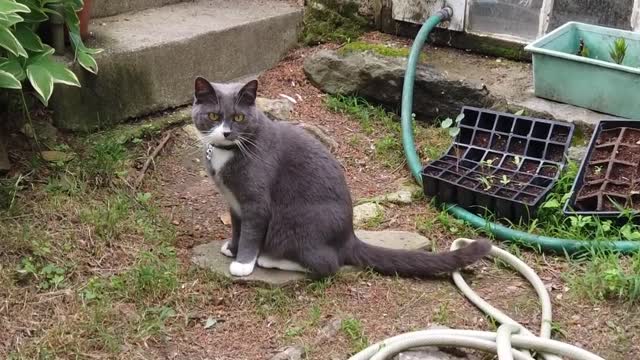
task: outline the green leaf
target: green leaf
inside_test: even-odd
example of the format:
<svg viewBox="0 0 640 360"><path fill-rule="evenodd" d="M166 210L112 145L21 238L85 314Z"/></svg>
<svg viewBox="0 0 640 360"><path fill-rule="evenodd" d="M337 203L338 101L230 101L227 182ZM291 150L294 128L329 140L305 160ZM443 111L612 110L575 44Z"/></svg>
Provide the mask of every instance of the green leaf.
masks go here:
<svg viewBox="0 0 640 360"><path fill-rule="evenodd" d="M453 120L450 118L448 118L444 120L441 125L442 128L448 128L453 124Z"/></svg>
<svg viewBox="0 0 640 360"><path fill-rule="evenodd" d="M451 137L455 137L459 134L460 130L460 128L456 127L449 129L449 134Z"/></svg>
<svg viewBox="0 0 640 360"><path fill-rule="evenodd" d="M88 71L92 73L97 74L98 72L98 65L94 58L89 54L85 52L78 52L77 55L77 60L80 65Z"/></svg>
<svg viewBox="0 0 640 360"><path fill-rule="evenodd" d="M56 60L50 60L52 61L43 64L47 69L50 73L53 79L54 83L60 83L72 86L80 87L79 81L75 74L63 64L55 61Z"/></svg>
<svg viewBox="0 0 640 360"><path fill-rule="evenodd" d="M4 27L9 28L18 23L20 23L24 21L23 17L17 14L0 14L0 26Z"/></svg>
<svg viewBox="0 0 640 360"><path fill-rule="evenodd" d="M24 13L28 13L31 11L28 6L18 3L12 0L3 0L0 4L0 14L8 14L20 12Z"/></svg>
<svg viewBox="0 0 640 360"><path fill-rule="evenodd" d="M19 58L13 56L8 59L0 59L0 70L6 71L12 75L21 82L26 79L26 73L25 73L21 63L20 64Z"/></svg>
<svg viewBox="0 0 640 360"><path fill-rule="evenodd" d="M0 70L0 88L13 89L21 89L22 87L20 82L15 76L8 72L3 70Z"/></svg>
<svg viewBox="0 0 640 360"><path fill-rule="evenodd" d="M465 115L466 114L462 113L460 114L456 117L455 122L458 124L464 119Z"/></svg>
<svg viewBox="0 0 640 360"><path fill-rule="evenodd" d="M27 67L26 73L33 87L36 91L44 105L47 106L50 98L53 91L53 87L54 83L51 75L45 67L36 64L32 64Z"/></svg>
<svg viewBox="0 0 640 360"><path fill-rule="evenodd" d="M29 25L23 23L16 26L15 36L25 49L37 52L44 50L44 45L37 34L33 31Z"/></svg>
<svg viewBox="0 0 640 360"><path fill-rule="evenodd" d="M560 202L556 199L550 199L550 200L546 202L541 206L544 208L559 208L560 206Z"/></svg>
<svg viewBox="0 0 640 360"><path fill-rule="evenodd" d="M515 113L516 116L521 116L523 115L525 110L523 109L520 110Z"/></svg>
<svg viewBox="0 0 640 360"><path fill-rule="evenodd" d="M9 51L12 54L18 56L29 57L26 51L18 41L16 38L8 28L0 26L0 47L2 47Z"/></svg>

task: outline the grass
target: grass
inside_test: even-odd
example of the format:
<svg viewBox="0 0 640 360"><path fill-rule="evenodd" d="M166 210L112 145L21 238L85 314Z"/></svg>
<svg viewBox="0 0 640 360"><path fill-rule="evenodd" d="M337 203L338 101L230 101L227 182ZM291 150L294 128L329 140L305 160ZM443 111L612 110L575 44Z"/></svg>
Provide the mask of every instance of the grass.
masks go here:
<svg viewBox="0 0 640 360"><path fill-rule="evenodd" d="M288 313L291 304L293 300L290 293L286 290L279 287L273 288L258 288L255 293L254 304L257 313L266 318L267 316L276 314L281 315Z"/></svg>
<svg viewBox="0 0 640 360"><path fill-rule="evenodd" d="M362 324L357 318L350 317L343 320L341 326L341 330L350 342L351 346L351 353L354 354L359 352L369 346L369 342L367 337L365 336Z"/></svg>
<svg viewBox="0 0 640 360"><path fill-rule="evenodd" d="M381 106L373 105L363 98L343 95L332 95L327 97L326 106L332 111L348 115L359 123L364 134L373 138L375 160L390 168L396 168L404 164L404 152L401 141L401 126L398 116ZM422 157L432 158L443 152L450 144L440 135L445 133L440 129L418 125L414 122L414 135L417 141L417 147ZM353 145L358 147L361 142L359 138Z"/></svg>
<svg viewBox="0 0 640 360"><path fill-rule="evenodd" d="M300 41L306 45L317 45L322 43L331 42L343 43L353 41L360 37L367 28L367 20L362 17L358 14L358 9L359 5L355 2L334 0L311 0L306 8L303 23L303 29L300 36Z"/></svg>
<svg viewBox="0 0 640 360"><path fill-rule="evenodd" d="M354 41L344 45L339 51L340 54L345 55L358 52L370 51L382 56L408 58L410 52L410 48L406 47L395 47L387 45L382 44L378 44L361 41ZM420 56L420 61L426 61L426 54L422 53Z"/></svg>

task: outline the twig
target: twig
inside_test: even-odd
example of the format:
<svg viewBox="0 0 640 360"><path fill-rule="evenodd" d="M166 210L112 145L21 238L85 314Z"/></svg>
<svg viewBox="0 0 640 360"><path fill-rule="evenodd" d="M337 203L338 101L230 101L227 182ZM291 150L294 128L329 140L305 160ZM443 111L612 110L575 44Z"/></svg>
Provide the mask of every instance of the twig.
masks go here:
<svg viewBox="0 0 640 360"><path fill-rule="evenodd" d="M173 130L170 130L158 145L147 159L143 167L139 176L136 180L134 187L136 190L140 186L143 180L147 170L155 158L165 146L173 134Z"/></svg>

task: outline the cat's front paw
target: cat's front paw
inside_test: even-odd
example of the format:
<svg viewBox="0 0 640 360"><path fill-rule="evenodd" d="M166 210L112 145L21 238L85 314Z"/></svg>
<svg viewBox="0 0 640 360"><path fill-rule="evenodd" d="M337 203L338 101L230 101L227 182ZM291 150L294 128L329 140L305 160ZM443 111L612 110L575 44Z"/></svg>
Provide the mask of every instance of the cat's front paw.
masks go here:
<svg viewBox="0 0 640 360"><path fill-rule="evenodd" d="M245 264L235 261L230 264L229 272L230 270L231 275L239 277L247 276L251 274L254 270L255 262L247 263Z"/></svg>
<svg viewBox="0 0 640 360"><path fill-rule="evenodd" d="M235 257L235 254L230 250L229 246L231 242L231 240L227 240L229 241L225 241L220 250L222 254L228 257L232 257L231 258Z"/></svg>

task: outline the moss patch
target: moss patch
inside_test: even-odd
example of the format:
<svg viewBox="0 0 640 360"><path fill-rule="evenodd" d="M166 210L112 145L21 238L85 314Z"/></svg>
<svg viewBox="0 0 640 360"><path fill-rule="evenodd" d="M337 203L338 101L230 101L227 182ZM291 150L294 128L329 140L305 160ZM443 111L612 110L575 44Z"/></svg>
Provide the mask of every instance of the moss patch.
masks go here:
<svg viewBox="0 0 640 360"><path fill-rule="evenodd" d="M369 43L361 41L356 41L344 45L339 51L340 55L352 54L350 53L358 52L371 51L382 56L408 58L411 49L404 47L395 47L382 44ZM426 60L426 54L422 53L420 55L420 61L423 62Z"/></svg>
<svg viewBox="0 0 640 360"><path fill-rule="evenodd" d="M345 43L356 39L367 29L367 20L362 17L358 14L358 5L354 2L347 2L341 3L336 0L312 0L309 4L305 12L304 21L304 28L301 34L301 42L307 45L317 45L322 43L331 42Z"/></svg>

